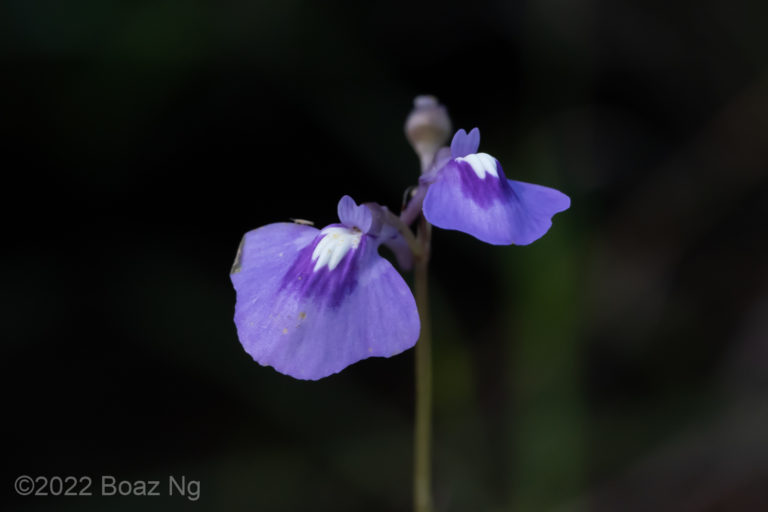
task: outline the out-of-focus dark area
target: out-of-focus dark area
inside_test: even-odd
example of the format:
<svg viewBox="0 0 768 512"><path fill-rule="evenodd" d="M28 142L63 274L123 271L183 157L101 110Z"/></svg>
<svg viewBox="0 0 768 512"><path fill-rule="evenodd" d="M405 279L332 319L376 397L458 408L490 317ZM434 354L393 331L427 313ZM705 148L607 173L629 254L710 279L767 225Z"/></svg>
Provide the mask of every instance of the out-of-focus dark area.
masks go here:
<svg viewBox="0 0 768 512"><path fill-rule="evenodd" d="M572 204L543 239L528 247L493 247L460 233L434 230L432 277L435 380L435 499L439 511L768 511L768 8L764 2L558 1L437 3L167 0L154 1L7 0L0 9L0 128L3 178L2 321L3 510L405 511L411 508L413 354L364 361L320 382L300 382L258 365L240 348L232 320L235 297L227 275L241 235L251 228L292 217L332 223L342 194L399 208L404 189L417 181L418 162L402 133L414 95L432 93L448 106L456 128L481 127L482 149L500 159L508 177L555 187L571 195ZM113 477L130 481L160 479L163 497L21 497L12 490L18 475ZM199 500L166 495L168 475L201 481Z"/></svg>

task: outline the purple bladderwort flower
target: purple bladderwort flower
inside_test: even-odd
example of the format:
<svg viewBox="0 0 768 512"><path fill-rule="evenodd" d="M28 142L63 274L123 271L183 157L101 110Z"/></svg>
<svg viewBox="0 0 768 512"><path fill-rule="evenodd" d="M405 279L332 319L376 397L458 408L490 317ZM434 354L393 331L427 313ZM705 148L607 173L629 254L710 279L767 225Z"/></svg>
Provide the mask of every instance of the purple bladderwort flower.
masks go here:
<svg viewBox="0 0 768 512"><path fill-rule="evenodd" d="M438 152L432 170L422 177L422 186L428 185L423 204L423 213L428 221L439 228L462 231L490 244L501 245L527 245L544 235L552 224L552 215L570 208L570 198L553 188L507 179L498 160L485 153L478 153L480 134L476 127L468 134L462 129L455 134L450 146L450 155L446 148Z"/></svg>
<svg viewBox="0 0 768 512"><path fill-rule="evenodd" d="M418 339L420 324L415 301L407 284L391 264L378 254L378 247L383 243L393 249L401 265L409 265L410 250L399 237L398 231L386 222L386 209L375 204L358 205L347 195L338 202L339 224L332 224L320 230L308 225L292 223L270 224L246 233L241 243L231 274L237 297L235 320L240 340L245 350L260 364L274 367L279 372L301 379L316 380L338 372L353 363L372 356L390 357L412 347Z"/></svg>

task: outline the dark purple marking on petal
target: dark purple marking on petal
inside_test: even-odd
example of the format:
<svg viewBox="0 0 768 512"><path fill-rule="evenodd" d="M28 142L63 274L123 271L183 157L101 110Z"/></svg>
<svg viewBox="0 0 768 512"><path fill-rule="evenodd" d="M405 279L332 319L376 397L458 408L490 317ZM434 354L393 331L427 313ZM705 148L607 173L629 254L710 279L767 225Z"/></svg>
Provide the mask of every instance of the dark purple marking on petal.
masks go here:
<svg viewBox="0 0 768 512"><path fill-rule="evenodd" d="M460 179L461 188L462 194L476 204L481 208L486 209L490 208L494 202L504 202L509 200L510 196L514 196L514 192L510 186L498 161L496 163L498 178L488 173L481 179L468 162L455 160L448 165L455 165Z"/></svg>
<svg viewBox="0 0 768 512"><path fill-rule="evenodd" d="M316 237L311 244L301 250L294 262L282 278L279 290L283 290L298 294L302 298L312 299L319 305L326 305L332 308L338 308L344 299L353 292L358 283L357 278L360 261L368 250L368 236L363 235L357 248L349 250L336 267L331 271L327 265L314 271L315 263L312 258L315 248L324 235L320 234Z"/></svg>

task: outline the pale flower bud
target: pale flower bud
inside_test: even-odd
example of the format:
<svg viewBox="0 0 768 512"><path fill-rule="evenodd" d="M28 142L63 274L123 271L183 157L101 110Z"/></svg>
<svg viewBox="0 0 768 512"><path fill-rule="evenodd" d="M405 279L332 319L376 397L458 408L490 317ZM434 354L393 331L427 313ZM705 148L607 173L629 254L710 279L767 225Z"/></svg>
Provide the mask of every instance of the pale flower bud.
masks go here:
<svg viewBox="0 0 768 512"><path fill-rule="evenodd" d="M447 144L452 131L451 122L445 107L440 104L435 96L423 95L415 98L414 103L414 108L410 113L406 121L405 128L406 137L420 158L422 170L424 173L433 161L438 149Z"/></svg>

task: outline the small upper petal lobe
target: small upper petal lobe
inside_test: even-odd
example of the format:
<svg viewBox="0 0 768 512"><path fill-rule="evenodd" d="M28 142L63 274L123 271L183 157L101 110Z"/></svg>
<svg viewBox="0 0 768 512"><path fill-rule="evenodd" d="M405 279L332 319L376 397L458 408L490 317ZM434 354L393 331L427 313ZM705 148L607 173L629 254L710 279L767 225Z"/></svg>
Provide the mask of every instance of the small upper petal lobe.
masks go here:
<svg viewBox="0 0 768 512"><path fill-rule="evenodd" d="M372 214L368 207L361 205L358 206L350 196L346 195L341 198L338 204L337 209L338 217L342 223L350 227L356 227L364 233L368 232L372 224Z"/></svg>
<svg viewBox="0 0 768 512"><path fill-rule="evenodd" d="M462 157L476 152L479 147L480 139L480 133L478 128L474 128L468 133L463 129L458 130L454 136L451 143L451 155L453 158Z"/></svg>

